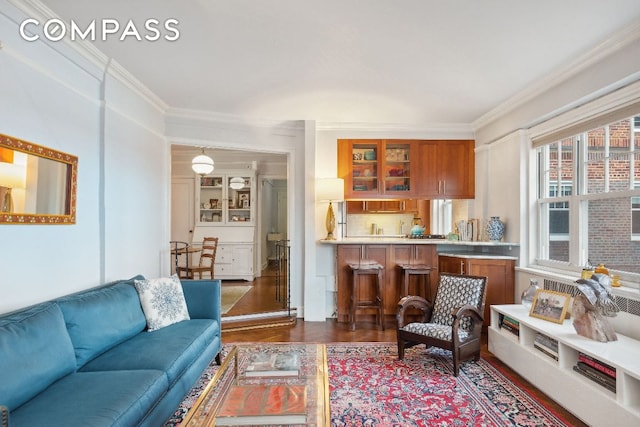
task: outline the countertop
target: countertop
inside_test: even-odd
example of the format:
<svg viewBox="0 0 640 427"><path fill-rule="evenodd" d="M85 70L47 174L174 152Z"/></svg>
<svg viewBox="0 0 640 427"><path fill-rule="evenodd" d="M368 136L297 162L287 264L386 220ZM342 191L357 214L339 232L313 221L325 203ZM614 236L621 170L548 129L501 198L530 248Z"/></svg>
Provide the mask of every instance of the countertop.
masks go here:
<svg viewBox="0 0 640 427"><path fill-rule="evenodd" d="M320 240L320 243L330 245L364 244L369 245L382 244L391 245L436 245L436 250L438 255L451 256L468 259L493 259L518 260L519 244L511 242L479 241L461 241L442 239L413 239L397 236L358 236L344 238L337 240Z"/></svg>
<svg viewBox="0 0 640 427"><path fill-rule="evenodd" d="M337 245L346 244L415 244L464 246L491 246L495 247L514 246L518 247L520 243L487 241L462 241L443 239L412 239L404 237L394 236L374 236L364 237L350 237L334 240L320 240L319 242L323 244Z"/></svg>
<svg viewBox="0 0 640 427"><path fill-rule="evenodd" d="M448 256L467 259L486 259L488 258L493 259L516 260L517 262L518 258L513 256L491 253L480 253L458 252L438 252L438 256Z"/></svg>

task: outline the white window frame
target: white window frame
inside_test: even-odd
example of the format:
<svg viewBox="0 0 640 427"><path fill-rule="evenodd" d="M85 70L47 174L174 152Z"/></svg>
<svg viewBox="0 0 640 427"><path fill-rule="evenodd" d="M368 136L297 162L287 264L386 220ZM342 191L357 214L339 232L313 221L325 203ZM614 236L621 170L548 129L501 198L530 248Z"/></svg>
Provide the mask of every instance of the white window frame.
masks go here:
<svg viewBox="0 0 640 427"><path fill-rule="evenodd" d="M630 197L640 197L640 183L633 182L634 164L633 160L634 146L633 135L630 144L630 190L616 191L610 191L608 170L609 162L609 123L605 127L604 178L604 188L602 192L587 194L587 181L588 167L585 167L587 158L587 145L579 141L587 141L587 132L579 133L573 141L573 191L568 195L563 194L556 196L548 193L550 186L555 185L562 193L567 181L561 181L561 173L558 173L558 180L554 183L546 182L549 165L544 163L549 159L549 144L543 146L543 156L535 172L538 176L537 207L536 211L540 243L536 256L535 263L541 266L557 269L568 270L577 274L589 261L587 252L588 244L588 205L590 200L598 200ZM558 236L553 236L549 233L548 214L543 214L543 208L553 203L564 203L568 203L569 217L569 258L568 262L548 259L549 255L548 242L564 240ZM640 274L629 272L618 272L623 279L631 280L636 283L640 282ZM561 152L559 152L557 169L561 172ZM632 235L631 240L636 241L640 240L640 236ZM537 149L534 149L534 155L537 155ZM634 126L630 126L633 133Z"/></svg>

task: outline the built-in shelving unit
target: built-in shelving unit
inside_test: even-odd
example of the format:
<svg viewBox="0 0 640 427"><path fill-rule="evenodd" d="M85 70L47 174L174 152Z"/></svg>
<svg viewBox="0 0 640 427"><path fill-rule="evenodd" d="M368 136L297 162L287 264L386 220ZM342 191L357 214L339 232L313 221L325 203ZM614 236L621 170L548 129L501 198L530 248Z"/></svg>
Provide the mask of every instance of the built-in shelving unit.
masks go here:
<svg viewBox="0 0 640 427"><path fill-rule="evenodd" d="M218 225L254 226L254 206L255 178L252 170L250 174L243 170L241 175L215 175L203 176L199 178L196 193L196 211L198 215L196 221L201 224ZM239 180L240 187L236 187L231 180Z"/></svg>
<svg viewBox="0 0 640 427"><path fill-rule="evenodd" d="M219 239L214 268L214 277L220 279L244 280L251 281L255 278L255 222L256 206L255 199L256 189L254 169L226 170L208 175L197 177L195 192L195 209L196 215L193 242L200 242L205 237L218 237Z"/></svg>
<svg viewBox="0 0 640 427"><path fill-rule="evenodd" d="M603 343L576 334L570 319L558 324L529 316L526 308L520 304L491 306L491 324L489 328L489 351L549 396L586 423L593 426L640 426L640 341L618 334L618 341ZM574 370L578 362L584 360L583 355L610 369L609 376L616 378L606 385ZM546 342L546 351L541 351L541 341ZM557 345L557 361L553 351ZM513 330L514 322L517 326L517 334Z"/></svg>

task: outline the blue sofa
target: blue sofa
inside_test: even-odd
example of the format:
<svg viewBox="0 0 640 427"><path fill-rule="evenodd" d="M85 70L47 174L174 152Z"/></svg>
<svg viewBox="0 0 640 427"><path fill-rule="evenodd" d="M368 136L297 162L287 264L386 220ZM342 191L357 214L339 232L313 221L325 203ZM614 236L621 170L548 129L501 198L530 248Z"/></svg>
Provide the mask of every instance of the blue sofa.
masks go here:
<svg viewBox="0 0 640 427"><path fill-rule="evenodd" d="M214 357L220 364L221 336L221 284L219 280L191 280L181 282L190 318L150 333L146 329L146 321L134 283L140 276L129 280L119 281L0 316L0 404L9 408L9 423L11 427L65 426L148 426L157 427L163 425Z"/></svg>

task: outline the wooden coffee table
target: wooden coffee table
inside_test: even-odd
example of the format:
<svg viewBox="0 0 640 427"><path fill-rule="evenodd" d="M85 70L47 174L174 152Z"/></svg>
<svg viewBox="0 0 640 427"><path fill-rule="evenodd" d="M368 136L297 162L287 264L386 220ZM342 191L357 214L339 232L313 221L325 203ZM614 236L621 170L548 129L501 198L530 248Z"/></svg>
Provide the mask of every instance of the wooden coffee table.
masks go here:
<svg viewBox="0 0 640 427"><path fill-rule="evenodd" d="M225 402L229 396L235 395L238 389L248 390L253 399L258 392L266 388L290 388L304 391L303 414L299 416L305 421L292 424L277 422L279 415L277 410L273 417L262 418L258 424L251 422L252 418L235 418L236 414L231 411L231 418L227 418L224 425L285 425L330 426L328 371L326 348L324 344L297 343L254 343L250 344L238 344L233 347L215 374L185 418L182 426L208 427L223 424L223 418L216 419L223 407L231 402ZM295 355L297 370L280 373L272 369L265 373L246 371L252 364L256 367L256 360L262 359L280 360L291 355ZM238 405L239 411L245 406L249 406L254 402L249 402L245 405Z"/></svg>

